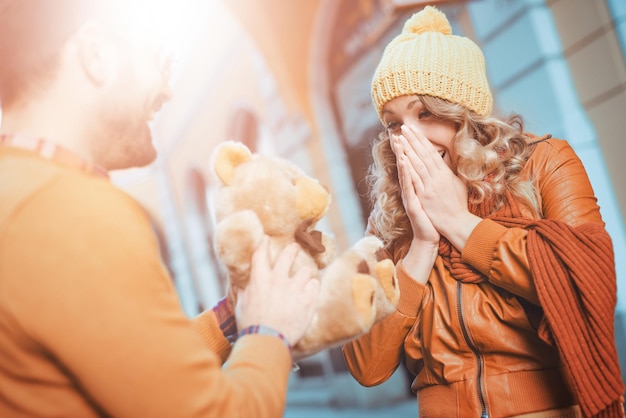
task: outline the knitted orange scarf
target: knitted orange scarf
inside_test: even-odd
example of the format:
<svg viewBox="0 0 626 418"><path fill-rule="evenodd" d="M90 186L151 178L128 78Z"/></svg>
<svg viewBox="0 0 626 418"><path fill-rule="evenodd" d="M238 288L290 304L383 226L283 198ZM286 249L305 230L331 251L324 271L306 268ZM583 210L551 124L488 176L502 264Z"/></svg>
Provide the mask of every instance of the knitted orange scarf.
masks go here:
<svg viewBox="0 0 626 418"><path fill-rule="evenodd" d="M507 227L520 227L528 230L527 246L530 268L543 312L543 316L538 331L541 338L549 344L556 345L564 362L583 414L587 417L624 417L624 411L622 407L624 387L622 380L614 336L614 313L616 302L616 278L612 242L603 225L596 223L589 223L574 227L557 220L533 220L522 218L514 199L509 196L504 205L493 213L493 202L470 206L470 210L478 216L489 218ZM442 237L439 252L453 276L464 283L478 283L489 280L462 260L461 254Z"/></svg>

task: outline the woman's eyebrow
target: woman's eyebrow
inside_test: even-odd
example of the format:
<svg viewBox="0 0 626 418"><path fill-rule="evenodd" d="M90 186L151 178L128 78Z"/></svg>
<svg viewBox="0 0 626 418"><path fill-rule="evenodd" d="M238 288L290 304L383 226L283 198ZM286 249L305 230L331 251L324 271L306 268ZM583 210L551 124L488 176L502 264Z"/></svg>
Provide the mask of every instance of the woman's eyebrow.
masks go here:
<svg viewBox="0 0 626 418"><path fill-rule="evenodd" d="M414 105L418 102L420 102L419 98L408 103L406 107L408 110L412 109ZM381 116L387 114L392 114L393 116L394 112L392 110L385 108L384 107L381 113Z"/></svg>
<svg viewBox="0 0 626 418"><path fill-rule="evenodd" d="M408 103L406 108L410 110L415 104L416 103L421 101L418 99L416 99Z"/></svg>

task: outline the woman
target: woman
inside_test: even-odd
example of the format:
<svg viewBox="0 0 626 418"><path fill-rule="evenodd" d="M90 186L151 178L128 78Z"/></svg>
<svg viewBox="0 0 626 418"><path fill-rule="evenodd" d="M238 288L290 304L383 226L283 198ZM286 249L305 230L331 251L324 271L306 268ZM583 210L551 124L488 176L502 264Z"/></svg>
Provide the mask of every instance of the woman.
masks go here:
<svg viewBox="0 0 626 418"><path fill-rule="evenodd" d="M403 32L387 45L372 82L372 99L384 128L373 148L374 161L370 177L375 208L370 217L369 232L381 237L396 264L401 295L397 311L375 325L369 333L344 346L344 355L351 373L362 385L376 385L386 380L403 360L415 379L412 388L417 394L420 417L541 417L622 416L623 389L613 334L616 285L613 250L589 181L580 161L566 141L526 134L520 116L514 115L504 121L491 116L492 100L480 49L467 38L453 36L445 15L431 6L406 21Z"/></svg>

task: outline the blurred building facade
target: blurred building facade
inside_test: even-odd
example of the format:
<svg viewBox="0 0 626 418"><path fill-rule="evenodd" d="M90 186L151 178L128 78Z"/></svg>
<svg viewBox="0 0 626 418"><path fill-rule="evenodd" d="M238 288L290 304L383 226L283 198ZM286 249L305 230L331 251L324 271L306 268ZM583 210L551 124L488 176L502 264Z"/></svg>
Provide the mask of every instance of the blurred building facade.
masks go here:
<svg viewBox="0 0 626 418"><path fill-rule="evenodd" d="M455 34L469 36L483 48L497 113L515 112L524 115L527 129L538 134L548 133L569 140L586 166L614 242L618 275L617 337L622 361L626 363L626 324L622 320L626 302L626 174L621 159L626 153L626 3L622 0L490 0L425 2L404 0L305 0L294 2L275 0L207 0L188 3L194 12L188 23L194 33L179 55L180 64L173 79L174 99L163 109L154 128L160 156L153 166L113 174L114 181L144 204L153 215L156 229L163 238L163 252L188 315L213 305L224 294L225 276L212 251L214 177L210 167L211 152L220 141L232 139L244 142L256 152L272 154L290 159L327 186L334 197L332 208L319 226L335 236L340 252L362 236L369 208L364 177L371 159L368 151L381 125L370 101L370 80L385 44L400 31L405 19L426 4L435 4L448 14ZM365 405L408 396L407 376L400 372L379 389L361 389L349 378L338 351L330 349L304 362L292 380L291 401L308 399L326 403Z"/></svg>

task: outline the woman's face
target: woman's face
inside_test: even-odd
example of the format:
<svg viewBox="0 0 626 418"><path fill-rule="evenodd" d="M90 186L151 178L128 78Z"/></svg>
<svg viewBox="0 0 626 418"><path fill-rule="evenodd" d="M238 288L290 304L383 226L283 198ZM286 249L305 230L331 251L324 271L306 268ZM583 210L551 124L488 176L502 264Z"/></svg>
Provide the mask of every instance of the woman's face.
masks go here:
<svg viewBox="0 0 626 418"><path fill-rule="evenodd" d="M456 173L457 161L458 156L454 148L455 137L456 131L455 124L451 121L435 117L423 105L418 96L414 95L408 95L395 98L386 103L383 107L382 112L383 123L385 127L390 135L401 135L401 125L412 126L420 130L423 134L436 149L442 157L445 163Z"/></svg>

